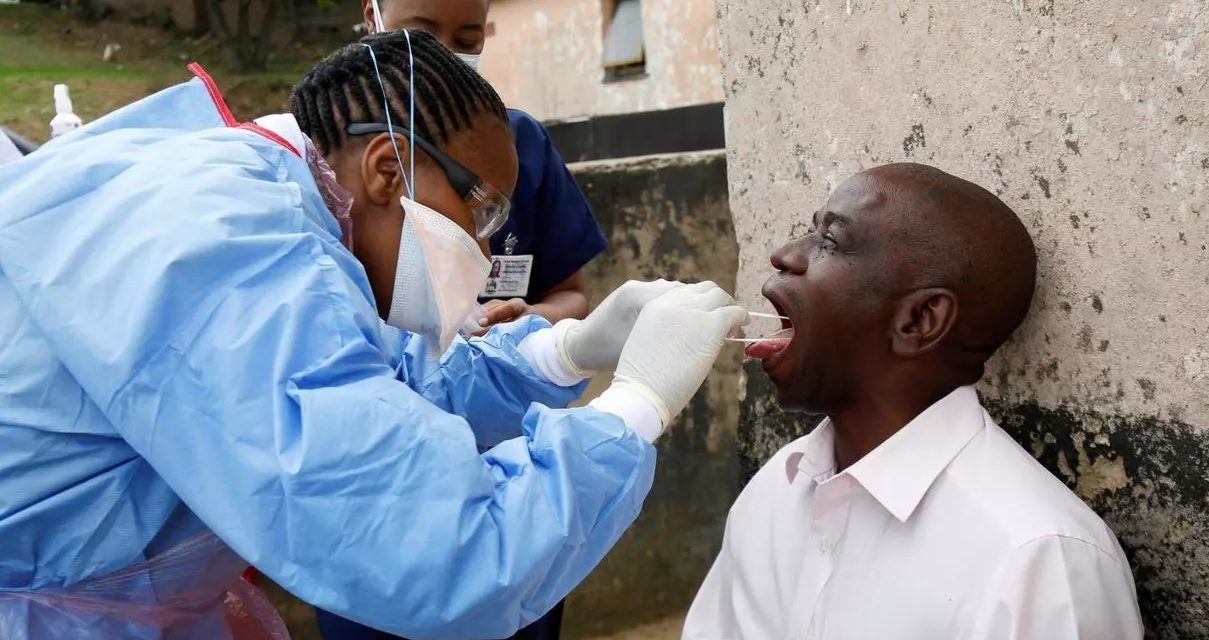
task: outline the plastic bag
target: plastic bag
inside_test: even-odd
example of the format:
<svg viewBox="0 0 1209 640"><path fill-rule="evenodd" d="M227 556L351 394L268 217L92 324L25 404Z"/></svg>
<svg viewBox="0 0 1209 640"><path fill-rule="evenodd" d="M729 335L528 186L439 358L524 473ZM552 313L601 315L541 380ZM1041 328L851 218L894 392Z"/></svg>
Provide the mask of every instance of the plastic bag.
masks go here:
<svg viewBox="0 0 1209 640"><path fill-rule="evenodd" d="M0 590L0 639L14 640L290 640L283 621L265 595L239 576L247 564L212 533L208 532L184 542L151 559L109 574L64 588L18 591Z"/></svg>
<svg viewBox="0 0 1209 640"><path fill-rule="evenodd" d="M342 232L341 242L351 251L353 247L353 222L351 214L351 209L353 202L353 195L337 181L334 171L319 152L310 139L304 135L306 160L322 197L330 211L337 220Z"/></svg>

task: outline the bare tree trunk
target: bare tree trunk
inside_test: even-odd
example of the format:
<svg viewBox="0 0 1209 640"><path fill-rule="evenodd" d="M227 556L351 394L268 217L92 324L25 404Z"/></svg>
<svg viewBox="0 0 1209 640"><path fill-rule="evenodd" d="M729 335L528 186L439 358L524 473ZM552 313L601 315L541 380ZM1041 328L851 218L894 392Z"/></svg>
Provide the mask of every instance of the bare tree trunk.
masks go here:
<svg viewBox="0 0 1209 640"><path fill-rule="evenodd" d="M268 56L272 49L272 45L279 0L265 0L266 4L261 26L253 44L254 57L262 69L267 68Z"/></svg>
<svg viewBox="0 0 1209 640"><path fill-rule="evenodd" d="M215 33L226 50L232 65L238 72L249 72L265 70L272 42L279 0L237 0L236 23L233 31L225 10L226 0L206 0L211 16L211 24ZM264 9L261 23L257 29L253 29L254 9L255 5L263 5Z"/></svg>
<svg viewBox="0 0 1209 640"><path fill-rule="evenodd" d="M209 10L211 26L219 41L226 46L232 43L233 37L225 12L223 5L223 0L206 0L206 5Z"/></svg>

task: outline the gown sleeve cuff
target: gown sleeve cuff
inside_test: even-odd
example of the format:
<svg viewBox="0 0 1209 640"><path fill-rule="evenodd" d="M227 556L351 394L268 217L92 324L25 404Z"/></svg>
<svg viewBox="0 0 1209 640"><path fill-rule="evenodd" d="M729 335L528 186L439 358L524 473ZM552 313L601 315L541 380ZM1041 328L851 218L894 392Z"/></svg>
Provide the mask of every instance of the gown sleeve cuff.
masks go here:
<svg viewBox="0 0 1209 640"><path fill-rule="evenodd" d="M534 370L551 383L561 387L571 387L583 381L586 377L577 375L573 372L569 371L563 363L558 350L555 330L551 328L546 328L533 333L523 339L518 347L519 352Z"/></svg>
<svg viewBox="0 0 1209 640"><path fill-rule="evenodd" d="M648 442L654 443L664 430L664 424L657 409L642 395L628 389L616 387L611 387L589 403L589 407L620 417L627 426Z"/></svg>

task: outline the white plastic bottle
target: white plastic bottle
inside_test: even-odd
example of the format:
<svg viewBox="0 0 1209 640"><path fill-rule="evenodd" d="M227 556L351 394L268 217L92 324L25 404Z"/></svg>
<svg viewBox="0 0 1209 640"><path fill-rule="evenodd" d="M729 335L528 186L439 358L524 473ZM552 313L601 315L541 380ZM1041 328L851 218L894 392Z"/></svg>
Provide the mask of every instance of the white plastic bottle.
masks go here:
<svg viewBox="0 0 1209 640"><path fill-rule="evenodd" d="M82 126L82 120L74 113L72 104L66 84L57 84L54 88L54 99L56 116L50 121L51 137L56 138Z"/></svg>

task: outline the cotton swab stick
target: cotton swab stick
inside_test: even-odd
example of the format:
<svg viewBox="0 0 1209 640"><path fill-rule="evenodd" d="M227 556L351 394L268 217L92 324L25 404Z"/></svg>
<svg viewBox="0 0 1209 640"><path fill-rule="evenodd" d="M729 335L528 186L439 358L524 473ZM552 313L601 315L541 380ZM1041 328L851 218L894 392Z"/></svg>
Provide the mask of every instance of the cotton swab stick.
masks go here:
<svg viewBox="0 0 1209 640"><path fill-rule="evenodd" d="M749 311L747 315L754 317L772 319L789 320L789 318L784 316L773 314L758 312L753 312Z"/></svg>

